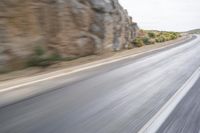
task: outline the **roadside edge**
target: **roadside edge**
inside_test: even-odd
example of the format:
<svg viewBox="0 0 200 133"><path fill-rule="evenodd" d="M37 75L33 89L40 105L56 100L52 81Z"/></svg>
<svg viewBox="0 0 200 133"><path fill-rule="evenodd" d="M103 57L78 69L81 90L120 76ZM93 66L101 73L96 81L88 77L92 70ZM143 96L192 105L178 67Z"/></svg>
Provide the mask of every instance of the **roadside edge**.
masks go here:
<svg viewBox="0 0 200 133"><path fill-rule="evenodd" d="M101 66L115 62L130 58L136 57L141 55L150 53L156 51L160 50L176 45L177 43L174 43L169 45L155 49L143 52L137 54L124 56L112 59L107 59L94 62L90 63L78 67L69 68L45 74L39 75L33 77L29 77L26 79L27 78L13 80L5 82L5 84L3 83L1 83L0 88L0 93L1 93L14 90L15 89L26 86L41 82L53 79L64 76L72 74L78 72L86 70L97 67ZM183 42L181 41L181 43L188 42L187 41L192 39L192 37L189 37L189 38L183 41ZM12 83L15 82L14 84Z"/></svg>
<svg viewBox="0 0 200 133"><path fill-rule="evenodd" d="M148 121L138 133L156 133L157 131L162 125L168 117L172 112L185 96L190 90L199 78L200 76L200 66L192 75L183 85L170 99L152 118Z"/></svg>

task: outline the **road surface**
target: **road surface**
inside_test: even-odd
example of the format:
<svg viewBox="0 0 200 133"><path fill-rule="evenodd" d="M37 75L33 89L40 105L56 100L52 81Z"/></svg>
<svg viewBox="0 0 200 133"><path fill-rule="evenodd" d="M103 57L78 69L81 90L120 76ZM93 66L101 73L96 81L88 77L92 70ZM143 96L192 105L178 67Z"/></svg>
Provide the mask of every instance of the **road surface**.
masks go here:
<svg viewBox="0 0 200 133"><path fill-rule="evenodd" d="M199 79L189 92L182 100L174 110L168 118L163 124L160 128L157 133L199 133L200 131L200 79Z"/></svg>
<svg viewBox="0 0 200 133"><path fill-rule="evenodd" d="M135 133L139 131L156 113L170 98L186 81L200 65L200 37L198 36L191 41L169 49L158 51L154 53L127 59L95 68L72 74L35 84L22 87L11 91L0 93L1 104L0 111L0 133ZM35 92L35 90L49 88L51 90L36 96L27 97L25 96ZM18 98L19 93L26 97L26 99L10 102L5 100Z"/></svg>

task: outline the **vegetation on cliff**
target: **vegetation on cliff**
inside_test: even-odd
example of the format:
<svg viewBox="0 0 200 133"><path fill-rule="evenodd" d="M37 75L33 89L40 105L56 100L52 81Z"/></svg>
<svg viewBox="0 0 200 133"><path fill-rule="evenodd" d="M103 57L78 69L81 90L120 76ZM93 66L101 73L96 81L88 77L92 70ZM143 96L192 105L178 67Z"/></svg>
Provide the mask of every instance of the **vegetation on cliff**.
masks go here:
<svg viewBox="0 0 200 133"><path fill-rule="evenodd" d="M127 11L123 8L117 0L41 0L4 0L0 2L0 55L0 72L4 72L22 69L28 66L48 66L55 62L62 60L69 60L85 56L103 53L106 48L111 44L114 51L118 51L127 47L127 46L136 36L139 29L137 23L133 22Z"/></svg>
<svg viewBox="0 0 200 133"><path fill-rule="evenodd" d="M127 10L124 9L117 0L69 0L65 1L53 0L44 0L40 1L30 0L16 0L18 1L10 0L3 1L0 1L1 8L0 9L0 33L0 73L5 72L22 69L32 66L36 66L45 67L61 61L67 61L90 55L100 54L106 51L111 43L113 51L118 51L124 49L138 47L145 45L153 44L157 42L162 42L175 39L180 35L178 33L170 32L146 31L140 31L137 25L128 14Z"/></svg>
<svg viewBox="0 0 200 133"><path fill-rule="evenodd" d="M181 34L177 32L173 32L161 31L155 31L141 30L139 36L135 38L133 42L130 44L129 48L137 47L141 47L145 45L149 45L157 43L160 43L168 41L177 39L177 38L181 37Z"/></svg>

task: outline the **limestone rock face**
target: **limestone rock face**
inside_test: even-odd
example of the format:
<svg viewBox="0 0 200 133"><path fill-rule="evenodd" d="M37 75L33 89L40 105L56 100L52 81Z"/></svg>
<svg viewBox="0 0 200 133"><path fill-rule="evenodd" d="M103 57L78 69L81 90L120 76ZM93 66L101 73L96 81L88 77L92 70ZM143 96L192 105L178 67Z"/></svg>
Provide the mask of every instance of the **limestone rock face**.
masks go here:
<svg viewBox="0 0 200 133"><path fill-rule="evenodd" d="M62 58L69 57L83 56L93 54L99 54L103 52L106 46L112 44L114 50L116 51L127 47L128 44L134 39L138 32L138 28L136 23L132 22L132 20L128 15L127 11L123 9L117 0L0 0L0 72L7 69L11 70L25 67L26 62L34 53L34 48L40 46L45 50L45 56L53 54L59 54Z"/></svg>

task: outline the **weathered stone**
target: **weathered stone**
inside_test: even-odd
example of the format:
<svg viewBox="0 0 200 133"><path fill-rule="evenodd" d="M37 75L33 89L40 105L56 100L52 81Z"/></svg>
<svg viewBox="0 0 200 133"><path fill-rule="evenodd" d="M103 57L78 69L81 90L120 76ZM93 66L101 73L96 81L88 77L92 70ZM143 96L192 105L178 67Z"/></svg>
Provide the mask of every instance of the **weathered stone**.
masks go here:
<svg viewBox="0 0 200 133"><path fill-rule="evenodd" d="M34 48L37 46L42 46L45 50L46 55L54 53L58 54L63 58L71 56L75 56L79 57L91 54L101 54L106 46L107 45L113 44L113 50L117 51L124 48L137 36L138 30L137 24L132 22L132 20L128 15L127 11L123 9L117 0L1 0L0 3L0 71L6 68L12 69L24 67L26 62L34 53ZM6 46L7 52L4 51Z"/></svg>

